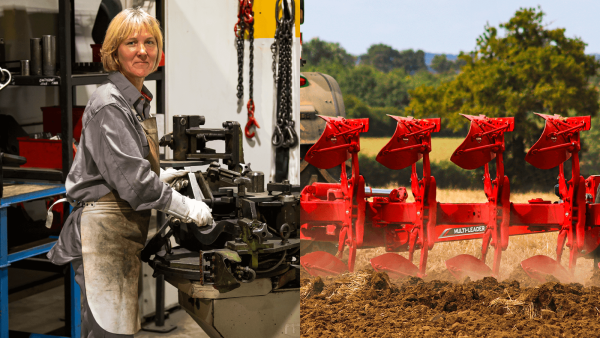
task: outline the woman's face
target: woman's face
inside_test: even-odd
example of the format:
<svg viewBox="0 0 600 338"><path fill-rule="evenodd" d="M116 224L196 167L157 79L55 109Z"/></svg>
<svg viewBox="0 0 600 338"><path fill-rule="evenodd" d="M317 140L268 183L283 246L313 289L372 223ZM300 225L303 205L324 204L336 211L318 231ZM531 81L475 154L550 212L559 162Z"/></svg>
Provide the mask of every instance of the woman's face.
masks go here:
<svg viewBox="0 0 600 338"><path fill-rule="evenodd" d="M148 76L154 68L157 58L158 50L156 39L143 27L138 33L134 33L131 35L120 44L118 48L118 59L121 66L121 71L127 78L134 79L142 79Z"/></svg>

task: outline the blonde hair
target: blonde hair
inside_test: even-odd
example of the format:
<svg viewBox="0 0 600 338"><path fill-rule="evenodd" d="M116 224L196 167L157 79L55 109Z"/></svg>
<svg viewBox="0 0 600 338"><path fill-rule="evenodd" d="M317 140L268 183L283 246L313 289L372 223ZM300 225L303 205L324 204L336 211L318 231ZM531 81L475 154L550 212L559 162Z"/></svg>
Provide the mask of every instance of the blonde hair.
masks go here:
<svg viewBox="0 0 600 338"><path fill-rule="evenodd" d="M123 10L113 18L109 25L101 50L101 57L104 69L109 72L121 70L121 66L118 60L118 48L123 41L133 34L140 32L143 27L156 39L158 49L157 54L157 58L154 66L152 72L156 71L161 60L163 47L163 38L158 20L150 15L139 7Z"/></svg>

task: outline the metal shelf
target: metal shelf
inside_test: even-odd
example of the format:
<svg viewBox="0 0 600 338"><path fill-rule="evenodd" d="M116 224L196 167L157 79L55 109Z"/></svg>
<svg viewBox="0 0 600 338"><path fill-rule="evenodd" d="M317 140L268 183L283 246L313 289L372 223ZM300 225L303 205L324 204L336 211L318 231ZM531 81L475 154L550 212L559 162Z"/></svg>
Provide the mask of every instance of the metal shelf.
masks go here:
<svg viewBox="0 0 600 338"><path fill-rule="evenodd" d="M13 86L59 86L61 81L61 76L28 76L16 75L12 77L10 85ZM83 74L75 74L71 75L71 85L74 86L97 84L101 84L107 79L108 73L85 73ZM145 80L163 80L163 68L161 67L155 72L149 75Z"/></svg>
<svg viewBox="0 0 600 338"><path fill-rule="evenodd" d="M18 167L8 167L4 166L2 170L3 177L5 180L10 179L17 180L28 179L32 180L55 181L60 182L64 181L62 170L42 168Z"/></svg>
<svg viewBox="0 0 600 338"><path fill-rule="evenodd" d="M59 195L67 193L63 184L48 183L42 182L17 182L6 181L3 183L13 183L17 186L22 185L26 185L43 187L45 189L37 189L30 192L25 192L13 195L6 193L4 197L0 201L0 208L5 208L11 205Z"/></svg>
<svg viewBox="0 0 600 338"><path fill-rule="evenodd" d="M108 77L108 73L88 73L84 74L75 74L71 75L71 84L74 86L96 84L100 84L104 82ZM145 80L163 80L163 71L161 67L157 71L149 75Z"/></svg>
<svg viewBox="0 0 600 338"><path fill-rule="evenodd" d="M49 252L56 243L57 241L56 239L48 238L30 244L28 248L14 252L9 252L7 257L7 261L9 265L13 263L45 253Z"/></svg>
<svg viewBox="0 0 600 338"><path fill-rule="evenodd" d="M13 75L11 80L10 85L19 86L60 86L60 76L31 76Z"/></svg>

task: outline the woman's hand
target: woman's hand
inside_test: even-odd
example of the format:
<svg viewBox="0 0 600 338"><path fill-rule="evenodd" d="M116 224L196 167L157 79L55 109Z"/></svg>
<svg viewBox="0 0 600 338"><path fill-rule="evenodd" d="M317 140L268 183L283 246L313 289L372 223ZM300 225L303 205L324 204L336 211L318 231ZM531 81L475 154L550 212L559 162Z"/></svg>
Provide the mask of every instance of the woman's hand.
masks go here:
<svg viewBox="0 0 600 338"><path fill-rule="evenodd" d="M191 221L197 225L201 227L213 223L213 217L212 219L211 209L204 202L195 200L193 199L189 199L190 205L190 211L188 215L188 222Z"/></svg>
<svg viewBox="0 0 600 338"><path fill-rule="evenodd" d="M181 221L188 223L192 222L199 226L204 226L208 224L212 224L213 220L211 210L204 202L195 200L182 195L175 190L172 193L172 197L168 207L162 211L172 216L181 219Z"/></svg>
<svg viewBox="0 0 600 338"><path fill-rule="evenodd" d="M174 181L173 180L179 177L183 177L189 173L189 171L185 170L178 170L173 168L169 168L165 170L164 171L161 167L160 174L160 180L165 183L170 184Z"/></svg>

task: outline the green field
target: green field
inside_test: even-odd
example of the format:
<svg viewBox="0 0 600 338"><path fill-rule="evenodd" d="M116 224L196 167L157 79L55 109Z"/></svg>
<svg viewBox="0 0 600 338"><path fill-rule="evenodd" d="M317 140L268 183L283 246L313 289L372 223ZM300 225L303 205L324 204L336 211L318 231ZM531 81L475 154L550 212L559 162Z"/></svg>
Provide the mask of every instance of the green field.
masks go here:
<svg viewBox="0 0 600 338"><path fill-rule="evenodd" d="M459 145L463 142L464 138L432 138L432 150L430 154L430 160L433 162L445 161L445 160L449 161L452 154ZM376 156L381 149L386 145L390 138L361 138L360 142L361 146L360 154L371 156Z"/></svg>

